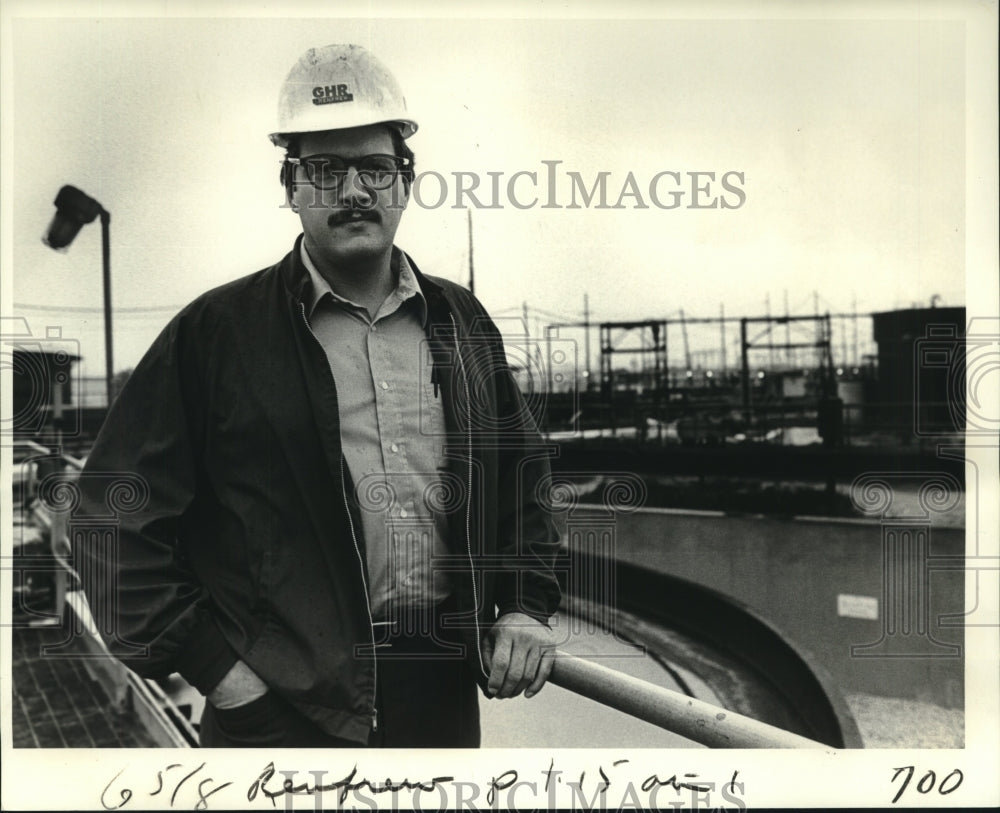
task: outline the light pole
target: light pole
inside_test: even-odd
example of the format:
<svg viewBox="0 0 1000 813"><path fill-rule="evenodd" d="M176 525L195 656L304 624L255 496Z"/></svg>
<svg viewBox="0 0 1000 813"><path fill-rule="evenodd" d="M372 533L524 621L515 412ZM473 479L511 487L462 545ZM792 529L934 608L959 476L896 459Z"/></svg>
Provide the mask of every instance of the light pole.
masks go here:
<svg viewBox="0 0 1000 813"><path fill-rule="evenodd" d="M100 217L102 232L102 250L106 375L107 405L109 409L112 401L113 359L110 267L110 213L97 201L71 185L65 185L59 191L54 202L57 211L42 239L45 244L56 250L66 250L82 227Z"/></svg>

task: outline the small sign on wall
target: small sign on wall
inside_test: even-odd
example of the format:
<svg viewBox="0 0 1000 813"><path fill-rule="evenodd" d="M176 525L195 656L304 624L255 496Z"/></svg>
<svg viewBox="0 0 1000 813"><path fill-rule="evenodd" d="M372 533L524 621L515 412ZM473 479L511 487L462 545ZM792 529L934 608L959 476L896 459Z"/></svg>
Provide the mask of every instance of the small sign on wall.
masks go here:
<svg viewBox="0 0 1000 813"><path fill-rule="evenodd" d="M838 616L871 620L878 620L878 599L874 597L845 594L837 594L837 610Z"/></svg>

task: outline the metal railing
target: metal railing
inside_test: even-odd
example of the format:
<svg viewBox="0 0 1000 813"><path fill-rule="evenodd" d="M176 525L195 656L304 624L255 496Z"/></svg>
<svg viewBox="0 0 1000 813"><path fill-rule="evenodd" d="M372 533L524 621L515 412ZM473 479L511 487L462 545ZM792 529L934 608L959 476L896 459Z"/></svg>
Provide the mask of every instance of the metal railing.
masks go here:
<svg viewBox="0 0 1000 813"><path fill-rule="evenodd" d="M45 475L38 470L43 467L40 462L28 467L26 479L22 484L23 502L22 510L29 510L32 523L48 537L48 549L57 566L53 571L54 611L49 623L57 623L64 613L69 576L76 576L71 563L72 558L67 528L68 518L65 512L50 512L42 502L34 500L37 495L39 482ZM57 452L29 439L15 443L39 455L52 467L54 473L56 465L72 475L78 475L84 464L83 460L62 452Z"/></svg>
<svg viewBox="0 0 1000 813"><path fill-rule="evenodd" d="M48 538L49 550L58 567L53 571L54 589L53 613L46 623L75 625L81 634L76 638L86 653L83 662L93 677L101 683L114 705L132 710L145 730L158 745L165 747L188 747L197 740L197 734L181 712L154 680L144 679L115 659L107 650L100 638L86 601L79 591L69 590L70 576L78 583L78 577L72 565L72 554L69 533L69 511L52 511L40 500L36 500L40 478L36 465L29 470L27 480L24 484L25 505L31 504L31 520ZM84 465L84 461L61 451L51 449L27 439L17 444L37 454L53 466L49 474L60 470L72 478L78 476Z"/></svg>
<svg viewBox="0 0 1000 813"><path fill-rule="evenodd" d="M715 748L796 748L825 749L829 746L745 716L571 655L559 651L554 661L550 682L575 693L702 744Z"/></svg>

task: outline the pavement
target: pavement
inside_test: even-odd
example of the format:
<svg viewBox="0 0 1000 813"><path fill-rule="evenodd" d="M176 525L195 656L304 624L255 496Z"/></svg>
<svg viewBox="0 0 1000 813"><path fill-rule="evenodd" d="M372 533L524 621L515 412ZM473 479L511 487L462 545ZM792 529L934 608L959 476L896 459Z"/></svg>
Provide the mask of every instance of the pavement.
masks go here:
<svg viewBox="0 0 1000 813"><path fill-rule="evenodd" d="M868 694L847 694L845 698L858 726L865 748L926 748L947 749L964 747L964 712L959 709L946 709L932 703L896 698L881 697Z"/></svg>

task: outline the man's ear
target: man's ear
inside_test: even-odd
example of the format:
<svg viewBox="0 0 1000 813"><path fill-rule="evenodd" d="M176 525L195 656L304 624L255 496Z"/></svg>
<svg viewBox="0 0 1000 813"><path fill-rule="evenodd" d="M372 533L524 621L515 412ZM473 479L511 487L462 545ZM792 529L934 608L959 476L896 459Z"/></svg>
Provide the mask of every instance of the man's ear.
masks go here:
<svg viewBox="0 0 1000 813"><path fill-rule="evenodd" d="M279 178L281 184L285 191L286 203L293 213L298 213L299 207L297 203L293 200L295 185L291 182L292 174L294 170L291 164L284 160L281 166Z"/></svg>

